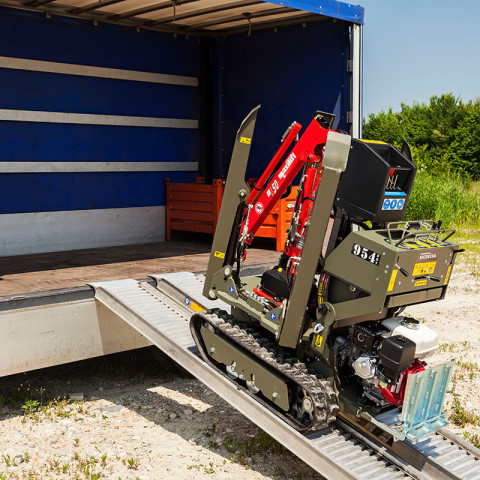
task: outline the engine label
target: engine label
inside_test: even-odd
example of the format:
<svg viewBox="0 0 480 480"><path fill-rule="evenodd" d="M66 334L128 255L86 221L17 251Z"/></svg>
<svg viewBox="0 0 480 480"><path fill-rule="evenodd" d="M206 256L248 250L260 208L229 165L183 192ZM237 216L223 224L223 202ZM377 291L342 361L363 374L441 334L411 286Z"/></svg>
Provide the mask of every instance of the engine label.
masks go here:
<svg viewBox="0 0 480 480"><path fill-rule="evenodd" d="M426 262L422 263L419 263L415 264L414 269L412 275L415 276L423 275L428 274L433 274L435 269L436 263L437 262Z"/></svg>
<svg viewBox="0 0 480 480"><path fill-rule="evenodd" d="M432 252L422 252L419 257L419 261L432 260L436 260L437 256L437 254ZM417 241L417 243L421 243L419 242Z"/></svg>
<svg viewBox="0 0 480 480"><path fill-rule="evenodd" d="M352 247L351 253L373 264L378 266L381 258L381 255L371 250L356 243L354 243Z"/></svg>

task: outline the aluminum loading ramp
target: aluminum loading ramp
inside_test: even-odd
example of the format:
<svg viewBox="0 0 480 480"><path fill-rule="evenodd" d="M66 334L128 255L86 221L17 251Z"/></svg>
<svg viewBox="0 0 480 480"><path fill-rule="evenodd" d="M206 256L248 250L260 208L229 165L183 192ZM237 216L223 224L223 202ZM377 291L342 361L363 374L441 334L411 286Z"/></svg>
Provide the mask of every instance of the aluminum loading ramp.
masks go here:
<svg viewBox="0 0 480 480"><path fill-rule="evenodd" d="M415 451L421 469L414 467L404 460L339 420L324 430L307 435L299 433L262 406L201 360L190 333L189 320L192 313L200 309L216 307L228 308L223 302L206 300L202 295L203 284L202 277L186 272L153 276L157 283L157 288L152 287L149 283L135 280L123 280L92 283L96 300L106 306L160 349L257 425L317 471L327 478L337 480L347 479L390 480L413 478L425 480L431 478L480 480L480 458L475 449L463 449L453 441L437 433L424 440L427 444L426 452L411 446ZM450 465L446 468L439 462L444 458L440 450L446 450L449 454Z"/></svg>

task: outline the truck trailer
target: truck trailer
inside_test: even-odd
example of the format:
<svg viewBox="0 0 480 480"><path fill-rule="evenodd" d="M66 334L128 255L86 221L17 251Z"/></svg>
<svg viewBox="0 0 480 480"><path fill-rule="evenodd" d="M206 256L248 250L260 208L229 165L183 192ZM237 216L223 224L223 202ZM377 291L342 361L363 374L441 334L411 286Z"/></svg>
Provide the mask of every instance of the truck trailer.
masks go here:
<svg viewBox="0 0 480 480"><path fill-rule="evenodd" d="M80 1L76 0L5 0L0 2L0 156L0 252L3 260L66 251L75 259L87 249L155 243L165 239L165 177L172 182L192 182L198 174L208 180L227 177L233 148L247 147L255 161L246 168L245 177L259 179L291 120L307 125L316 109L332 131L350 139L361 138L363 7L333 0L243 1L218 0L155 1L146 4L137 0ZM479 452L437 424L418 440L387 425L378 433L378 425L364 416L358 423L338 416L334 400L324 423L309 414L308 394L297 403L296 420L308 428L297 428L255 397L257 384L249 377L246 391L233 382L238 372L232 367L226 376L202 359L189 326L189 320L231 309L225 297L209 294L220 278L215 272L150 273L146 279L132 271L132 278L92 281L87 271L73 287L45 289L41 279L29 291L9 290L7 274L0 284L0 377L150 345L158 347L241 412L327 478L452 478L478 478ZM256 137L236 135L246 113L259 103L263 106L255 130L263 132ZM348 252L360 265L376 252L369 240ZM373 367L361 354L354 359L354 370L363 374L366 385ZM398 365L383 366L382 375L395 382L403 371ZM355 293L332 279L337 298ZM312 323L313 340L322 351L321 326ZM359 332L378 346L380 330ZM444 250L455 256L458 247L442 236ZM386 227L384 238L405 241ZM436 282L433 272L424 273L426 283ZM442 235L439 224L430 224L430 229ZM395 271L411 273L403 263ZM222 279L232 274L222 265ZM328 309L327 300L314 307ZM273 302L281 299L274 288ZM349 212L360 223L359 213ZM447 366L440 374L448 378ZM342 198L349 203L348 191Z"/></svg>

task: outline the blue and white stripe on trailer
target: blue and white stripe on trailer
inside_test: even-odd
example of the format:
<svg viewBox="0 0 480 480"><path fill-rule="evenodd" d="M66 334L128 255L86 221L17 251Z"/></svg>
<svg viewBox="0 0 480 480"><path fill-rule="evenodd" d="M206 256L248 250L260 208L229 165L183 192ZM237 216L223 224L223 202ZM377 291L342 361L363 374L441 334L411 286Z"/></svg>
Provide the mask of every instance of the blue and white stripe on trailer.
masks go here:
<svg viewBox="0 0 480 480"><path fill-rule="evenodd" d="M0 175L0 214L5 214L60 211L121 208L136 207L159 206L165 205L166 192L164 179L167 175L173 182L193 182L197 172L176 172L161 172L53 173L13 173Z"/></svg>
<svg viewBox="0 0 480 480"><path fill-rule="evenodd" d="M0 67L21 70L60 74L102 78L143 82L166 84L189 86L194 87L198 86L198 77L166 74L105 67L46 61L25 58L3 57L0 58Z"/></svg>
<svg viewBox="0 0 480 480"><path fill-rule="evenodd" d="M198 129L198 120L194 119L163 118L153 117L115 115L63 112L11 109L0 109L0 121L67 124L80 124L123 127L173 128Z"/></svg>
<svg viewBox="0 0 480 480"><path fill-rule="evenodd" d="M20 162L0 162L0 173L72 173L113 172L190 172L197 171L199 166L197 162L95 162L73 162L69 161L61 162Z"/></svg>
<svg viewBox="0 0 480 480"><path fill-rule="evenodd" d="M3 40L0 44L0 56L4 56L44 61L59 62L119 69L128 69L137 71L198 77L199 71L198 39L147 30L137 32L132 28L100 22L95 26L89 21L80 20L53 15L47 20L45 14L20 10L0 6L0 30Z"/></svg>
<svg viewBox="0 0 480 480"><path fill-rule="evenodd" d="M155 162L196 161L199 149L199 130L150 128L85 125L36 123L28 123L28 129L23 122L1 122L0 135L0 161L38 161L42 162L57 161L71 161L146 162Z"/></svg>
<svg viewBox="0 0 480 480"><path fill-rule="evenodd" d="M181 38L158 32L138 32L124 27L101 24L96 27L91 23L54 16L49 20L42 14L0 8L0 58L4 60L0 65L0 163L0 214L23 214L29 212L48 216L48 212L112 209L145 208L165 205L165 176L177 182L192 182L198 172L198 153L200 149L198 67L198 40Z"/></svg>
<svg viewBox="0 0 480 480"><path fill-rule="evenodd" d="M199 94L198 87L147 82L59 74L6 68L0 62L0 84L9 88L0 88L0 105L2 109L15 109L29 111L44 111L86 114L191 119L199 119Z"/></svg>

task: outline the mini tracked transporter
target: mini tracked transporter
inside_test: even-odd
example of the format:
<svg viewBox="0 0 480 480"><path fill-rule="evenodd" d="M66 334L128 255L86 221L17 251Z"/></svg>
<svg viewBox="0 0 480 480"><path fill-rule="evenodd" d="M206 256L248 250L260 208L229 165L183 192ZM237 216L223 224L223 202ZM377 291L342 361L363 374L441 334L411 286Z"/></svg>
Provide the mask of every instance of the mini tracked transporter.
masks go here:
<svg viewBox="0 0 480 480"><path fill-rule="evenodd" d="M286 131L279 149L263 174L251 190L244 180L258 107L244 120L237 134L205 282L204 295L211 299L220 299L231 306L231 312L217 310L197 313L191 318L191 331L203 358L299 431L323 428L335 419L337 414L385 431L394 439L415 439L446 425L442 407L453 362L430 368L425 361L438 347L438 335L419 321L401 315L405 306L443 299L459 247L449 240L454 231L441 228L441 222L427 221L404 222L403 217L416 172L407 143L401 151L385 143L354 139L331 129L334 116L318 112L300 137L301 125L294 122ZM243 262L256 232L279 198L287 192L294 178L301 172L298 194L284 249L276 266L259 276L241 277Z"/></svg>

